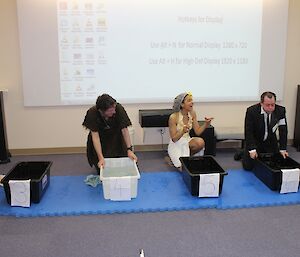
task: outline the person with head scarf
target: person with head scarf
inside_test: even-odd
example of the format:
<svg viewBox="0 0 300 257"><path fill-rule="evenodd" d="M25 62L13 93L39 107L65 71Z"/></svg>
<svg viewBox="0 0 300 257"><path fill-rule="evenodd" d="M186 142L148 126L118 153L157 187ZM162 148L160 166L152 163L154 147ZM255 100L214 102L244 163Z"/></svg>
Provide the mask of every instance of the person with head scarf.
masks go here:
<svg viewBox="0 0 300 257"><path fill-rule="evenodd" d="M192 94L188 93L181 93L174 99L173 108L174 112L170 115L169 120L169 127L170 141L168 147L168 153L172 163L175 167L181 170L181 163L179 159L180 157L184 157L192 155L199 156L204 154L205 141L200 137L195 137L191 138L189 133L192 128L196 135L200 136L205 129L210 125L212 118L205 118L204 125L200 126L198 122L196 114L193 108L193 99Z"/></svg>

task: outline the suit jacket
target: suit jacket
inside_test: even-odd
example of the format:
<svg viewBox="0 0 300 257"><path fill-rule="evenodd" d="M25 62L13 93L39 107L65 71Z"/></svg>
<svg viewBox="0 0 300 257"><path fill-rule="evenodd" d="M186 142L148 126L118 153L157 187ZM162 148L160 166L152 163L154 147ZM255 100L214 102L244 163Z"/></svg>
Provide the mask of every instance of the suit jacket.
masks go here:
<svg viewBox="0 0 300 257"><path fill-rule="evenodd" d="M254 105L247 108L245 119L245 146L248 151L251 150L256 149L260 152L260 149L264 149L264 145L268 144L274 151L271 152L278 152L278 140L276 134L277 127L279 131L279 144L280 150L286 150L287 144L287 129L286 114L285 107L276 104L275 109L271 116L270 126L271 128L271 133L269 133L266 141L263 141L265 133L265 127L264 114L261 114L261 107L260 103ZM283 120L285 121L285 125L281 125Z"/></svg>

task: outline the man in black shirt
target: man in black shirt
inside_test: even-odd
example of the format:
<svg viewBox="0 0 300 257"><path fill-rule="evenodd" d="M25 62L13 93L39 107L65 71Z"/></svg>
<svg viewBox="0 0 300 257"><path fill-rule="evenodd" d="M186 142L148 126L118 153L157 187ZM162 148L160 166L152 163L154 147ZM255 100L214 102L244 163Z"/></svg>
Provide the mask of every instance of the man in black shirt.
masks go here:
<svg viewBox="0 0 300 257"><path fill-rule="evenodd" d="M123 106L108 94L103 94L97 98L96 105L90 108L87 112L84 121L82 125L90 130L87 141L87 156L90 166L94 165L99 172L100 166L105 167L105 162L104 158L124 157L128 157L134 160L138 160L133 151L129 134L127 127L131 125L131 122Z"/></svg>

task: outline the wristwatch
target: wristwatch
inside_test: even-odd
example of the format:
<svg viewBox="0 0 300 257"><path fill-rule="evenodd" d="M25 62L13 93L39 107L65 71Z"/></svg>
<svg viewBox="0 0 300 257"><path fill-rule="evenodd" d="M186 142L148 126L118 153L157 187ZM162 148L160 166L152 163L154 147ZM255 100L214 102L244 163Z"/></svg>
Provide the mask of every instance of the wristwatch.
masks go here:
<svg viewBox="0 0 300 257"><path fill-rule="evenodd" d="M127 147L127 150L129 150L133 151L133 146L132 145L129 147Z"/></svg>

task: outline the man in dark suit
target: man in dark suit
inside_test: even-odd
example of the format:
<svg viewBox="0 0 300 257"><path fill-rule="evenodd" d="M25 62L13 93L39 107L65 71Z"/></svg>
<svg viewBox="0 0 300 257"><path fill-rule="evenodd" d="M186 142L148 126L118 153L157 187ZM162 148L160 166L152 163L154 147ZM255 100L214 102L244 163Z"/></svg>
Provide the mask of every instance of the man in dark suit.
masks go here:
<svg viewBox="0 0 300 257"><path fill-rule="evenodd" d="M272 92L265 92L261 95L261 99L260 103L253 105L247 108L245 119L245 150L242 163L245 170L253 170L254 159L257 158L259 153L276 153L280 152L284 159L288 156L287 147L287 127L285 107L276 104L276 95ZM279 132L279 143L276 134L277 128Z"/></svg>

